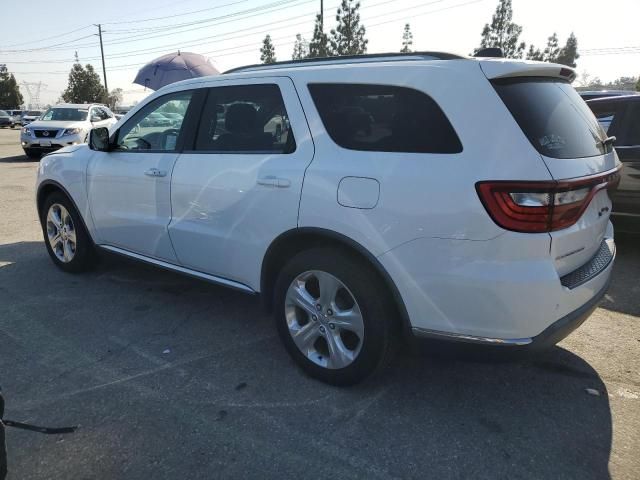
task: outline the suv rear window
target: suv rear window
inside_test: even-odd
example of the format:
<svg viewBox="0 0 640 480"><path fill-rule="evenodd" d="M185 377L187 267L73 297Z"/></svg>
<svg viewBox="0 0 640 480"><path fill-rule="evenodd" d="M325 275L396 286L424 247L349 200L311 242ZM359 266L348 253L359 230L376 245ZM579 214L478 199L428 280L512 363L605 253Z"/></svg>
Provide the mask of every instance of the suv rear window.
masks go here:
<svg viewBox="0 0 640 480"><path fill-rule="evenodd" d="M606 134L584 101L569 83L561 80L540 78L516 78L518 79L494 80L492 84L520 127L533 145L542 155L558 159L587 157L600 155L607 152L601 141L606 138Z"/></svg>
<svg viewBox="0 0 640 480"><path fill-rule="evenodd" d="M384 85L358 84L310 84L309 89L324 126L333 141L341 147L354 150L392 152L423 153L458 153L462 151L462 145L453 127L437 103L425 93L410 88Z"/></svg>

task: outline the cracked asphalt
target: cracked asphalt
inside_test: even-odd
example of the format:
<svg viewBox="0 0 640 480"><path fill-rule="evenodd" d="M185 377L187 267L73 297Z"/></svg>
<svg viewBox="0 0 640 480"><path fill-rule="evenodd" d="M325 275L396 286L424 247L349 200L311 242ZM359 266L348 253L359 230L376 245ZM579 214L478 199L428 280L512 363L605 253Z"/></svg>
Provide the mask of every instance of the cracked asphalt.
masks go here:
<svg viewBox="0 0 640 480"><path fill-rule="evenodd" d="M601 306L584 325L556 347L538 356L515 356L435 345L423 352L403 351L392 365L373 380L348 390L330 387L307 378L293 364L278 341L271 319L262 312L257 298L109 256L91 274L71 275L55 269L44 248L34 206L35 163L24 158L18 144L18 131L0 130L0 383L7 402L5 418L51 426L79 425L75 434L50 436L8 428L9 479L144 479L281 478L496 478L639 479L640 467L640 238L618 237L618 255L612 286Z"/></svg>

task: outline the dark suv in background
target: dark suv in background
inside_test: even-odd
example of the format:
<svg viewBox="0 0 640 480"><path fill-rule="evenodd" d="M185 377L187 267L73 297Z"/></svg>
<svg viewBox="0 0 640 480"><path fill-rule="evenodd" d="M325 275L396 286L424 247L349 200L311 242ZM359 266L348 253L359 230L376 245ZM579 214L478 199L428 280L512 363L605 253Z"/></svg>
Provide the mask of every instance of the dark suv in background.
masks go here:
<svg viewBox="0 0 640 480"><path fill-rule="evenodd" d="M624 164L621 181L617 191L613 195L613 220L617 230L640 233L640 95L632 95L601 98L587 101L587 103L609 136L616 136L614 145L620 159Z"/></svg>

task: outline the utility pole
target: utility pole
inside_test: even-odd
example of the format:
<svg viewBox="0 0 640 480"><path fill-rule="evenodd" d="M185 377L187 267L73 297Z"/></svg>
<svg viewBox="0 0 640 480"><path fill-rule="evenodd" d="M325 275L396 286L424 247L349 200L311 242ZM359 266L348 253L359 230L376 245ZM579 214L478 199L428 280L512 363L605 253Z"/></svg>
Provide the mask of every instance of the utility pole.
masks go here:
<svg viewBox="0 0 640 480"><path fill-rule="evenodd" d="M321 7L320 12L320 19L321 33L324 33L324 17L323 0L320 0Z"/></svg>
<svg viewBox="0 0 640 480"><path fill-rule="evenodd" d="M97 24L98 30L98 34L100 41L100 45L102 62L104 81L104 83L107 96L109 93L107 82L106 68L105 66L104 53L102 35L101 24Z"/></svg>

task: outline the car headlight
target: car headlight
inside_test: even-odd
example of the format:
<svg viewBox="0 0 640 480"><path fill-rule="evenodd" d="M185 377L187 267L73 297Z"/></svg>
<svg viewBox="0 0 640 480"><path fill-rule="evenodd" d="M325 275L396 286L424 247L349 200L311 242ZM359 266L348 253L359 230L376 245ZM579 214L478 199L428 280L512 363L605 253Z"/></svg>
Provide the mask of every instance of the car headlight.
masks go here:
<svg viewBox="0 0 640 480"><path fill-rule="evenodd" d="M31 129L27 127L23 127L22 129L22 133L28 136L31 136Z"/></svg>
<svg viewBox="0 0 640 480"><path fill-rule="evenodd" d="M84 131L80 128L69 128L64 130L63 135L73 135L80 134Z"/></svg>

